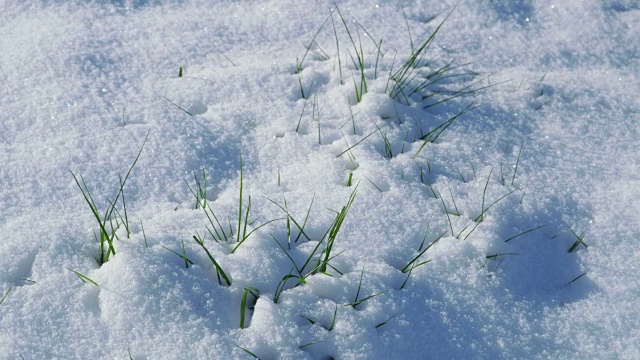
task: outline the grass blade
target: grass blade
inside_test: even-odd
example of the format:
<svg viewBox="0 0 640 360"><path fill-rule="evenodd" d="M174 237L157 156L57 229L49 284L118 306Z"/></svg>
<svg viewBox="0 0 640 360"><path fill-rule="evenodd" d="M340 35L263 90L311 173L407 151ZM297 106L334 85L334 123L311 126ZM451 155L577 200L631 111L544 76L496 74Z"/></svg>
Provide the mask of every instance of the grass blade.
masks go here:
<svg viewBox="0 0 640 360"><path fill-rule="evenodd" d="M237 238L236 242L239 243L240 241L240 231L242 223L242 212L243 190L243 168L242 155L240 155L240 178L239 197L238 218L237 234Z"/></svg>
<svg viewBox="0 0 640 360"><path fill-rule="evenodd" d="M583 273L567 283L566 285L565 283L565 287L570 285L571 284L575 282L587 274L587 272L585 272Z"/></svg>
<svg viewBox="0 0 640 360"><path fill-rule="evenodd" d="M257 289L253 287L248 286L243 289L243 293L241 302L240 313L240 328L243 329L245 328L245 315L247 304L247 300L248 294L251 294L254 298L256 301L258 297L258 291Z"/></svg>
<svg viewBox="0 0 640 360"><path fill-rule="evenodd" d="M189 264L194 264L194 262L187 258L186 255L186 251L184 243L184 240L182 240L182 251L183 253L181 254L171 249L161 245L161 247L173 253L184 260L185 262L185 268L189 268Z"/></svg>
<svg viewBox="0 0 640 360"><path fill-rule="evenodd" d="M403 269L401 269L401 272L405 273L411 269L415 268L421 265L426 263L427 262L423 262L418 265L413 266L414 263L425 253L443 237L448 232L446 231L440 235L429 245L423 250L420 251L412 260L407 263Z"/></svg>
<svg viewBox="0 0 640 360"><path fill-rule="evenodd" d="M375 130L367 135L357 142L352 146L351 146L347 149L337 155L336 157L340 157L341 156L345 153L349 152L350 150L354 148L369 137L374 134L381 129L382 129L388 125L389 124L386 124L379 128L380 129Z"/></svg>
<svg viewBox="0 0 640 360"><path fill-rule="evenodd" d="M235 344L235 346L254 358L256 359L260 359L259 357L252 352L248 350L245 348L238 346L240 345Z"/></svg>
<svg viewBox="0 0 640 360"><path fill-rule="evenodd" d="M68 268L66 269L72 272L84 283L89 282L95 285L95 286L99 286L98 283L86 276L78 272Z"/></svg>
<svg viewBox="0 0 640 360"><path fill-rule="evenodd" d="M518 153L516 162L512 179L511 184L513 187L516 176L520 160L520 158L524 144L524 140L522 145L521 145Z"/></svg>
<svg viewBox="0 0 640 360"><path fill-rule="evenodd" d="M542 228L548 226L546 225L543 225L530 229L518 234L511 237L505 240L504 241L504 242L508 242L518 237L534 231Z"/></svg>
<svg viewBox="0 0 640 360"><path fill-rule="evenodd" d="M390 318L383 322L375 326L375 328L379 328L383 326L396 317L397 314L395 314L390 317Z"/></svg>
<svg viewBox="0 0 640 360"><path fill-rule="evenodd" d="M230 286L232 282L231 281L218 263L211 254L204 244L204 241L196 236L193 236L194 241L195 240L197 244L201 246L216 269L216 272L218 276L219 284L222 285L222 283L220 280L220 275L222 278L225 282L227 286Z"/></svg>
<svg viewBox="0 0 640 360"><path fill-rule="evenodd" d="M5 300L11 291L12 291L13 287L10 287L9 289L2 298L1 300L0 298L0 304L2 304Z"/></svg>

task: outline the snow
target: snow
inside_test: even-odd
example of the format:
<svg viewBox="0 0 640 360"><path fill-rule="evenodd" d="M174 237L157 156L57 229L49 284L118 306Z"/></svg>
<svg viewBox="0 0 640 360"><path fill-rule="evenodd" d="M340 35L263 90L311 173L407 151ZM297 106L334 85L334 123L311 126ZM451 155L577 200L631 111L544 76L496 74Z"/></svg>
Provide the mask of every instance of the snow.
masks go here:
<svg viewBox="0 0 640 360"><path fill-rule="evenodd" d="M633 1L460 1L337 1L357 48L353 46L332 1L45 1L30 3L6 0L0 20L0 280L0 358L155 359L192 358L252 358L244 349L263 359L584 358L640 358L639 276L640 204L640 118L640 5ZM445 97L389 97L389 77L432 32L449 15L420 65L421 77L455 59L459 76L431 86L428 90L483 89L423 110L423 106ZM141 155L123 189L131 235L120 225L110 260L100 265L99 226L72 175L83 178L102 216L117 193L139 150ZM216 242L209 233L212 226L190 191L205 171L207 204L232 239ZM353 193L355 197L334 240L327 275L313 270L330 237L324 236ZM236 250L240 183L243 189L242 222L251 196L248 232L256 229ZM368 91L358 103L359 70L354 66L361 42ZM419 138L470 106L474 108L455 119L434 141L424 145ZM194 236L200 237L232 284L227 286ZM279 293L280 281L298 268L306 281L290 278ZM240 325L243 292L247 300L244 329ZM414 264L430 261L411 270L410 261L432 244ZM120 196L114 220L125 217ZM304 233L290 220L283 208L304 228ZM305 58L305 48L317 34L314 45Z"/></svg>

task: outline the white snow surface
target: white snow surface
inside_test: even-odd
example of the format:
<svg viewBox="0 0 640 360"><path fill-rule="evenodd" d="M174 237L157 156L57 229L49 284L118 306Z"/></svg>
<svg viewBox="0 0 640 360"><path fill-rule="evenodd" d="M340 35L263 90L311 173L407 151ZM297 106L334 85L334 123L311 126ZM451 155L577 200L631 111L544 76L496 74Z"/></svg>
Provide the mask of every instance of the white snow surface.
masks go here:
<svg viewBox="0 0 640 360"><path fill-rule="evenodd" d="M264 359L640 358L640 76L640 4L634 0L566 1L520 0L434 1L343 1L53 0L33 1L3 0L0 15L0 302L0 359L242 359L254 356ZM451 13L413 71L422 77L445 66L444 76L456 74L408 97L389 95L396 81L389 78ZM118 196L117 213L111 217L117 238L109 260L100 265L99 226L72 174L84 180L101 216ZM232 237L226 241L213 241L209 219L192 194L205 171L207 205ZM236 249L242 156L242 223L251 196L247 232L257 229ZM323 237L353 193L355 197L335 238ZM426 143L419 138L452 118L456 118L434 141ZM194 236L198 236L232 283L228 287ZM362 55L367 91L358 103L356 91L362 79L357 56ZM119 185L142 147L138 160L118 198ZM246 288L245 325L240 328L242 300ZM325 274L315 265L330 256ZM122 224L125 206L130 235ZM458 95L433 107L424 106Z"/></svg>

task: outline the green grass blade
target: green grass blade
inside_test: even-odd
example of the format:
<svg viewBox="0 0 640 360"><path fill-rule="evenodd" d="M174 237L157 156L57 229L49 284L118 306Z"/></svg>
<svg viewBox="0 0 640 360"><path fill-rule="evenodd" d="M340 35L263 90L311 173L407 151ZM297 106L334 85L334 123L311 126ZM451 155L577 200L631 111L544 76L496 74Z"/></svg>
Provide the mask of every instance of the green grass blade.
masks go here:
<svg viewBox="0 0 640 360"><path fill-rule="evenodd" d="M237 236L236 243L240 243L240 231L242 223L242 216L243 186L243 168L242 155L240 155L240 179L239 196L238 217Z"/></svg>
<svg viewBox="0 0 640 360"><path fill-rule="evenodd" d="M240 309L240 328L243 329L245 328L245 315L247 300L248 290L245 288L243 292Z"/></svg>
<svg viewBox="0 0 640 360"><path fill-rule="evenodd" d="M236 344L235 346L243 351L247 354L251 356L256 359L260 359L259 357L252 352L246 349L247 348L240 347L240 346Z"/></svg>
<svg viewBox="0 0 640 360"><path fill-rule="evenodd" d="M518 153L514 171L511 183L511 187L512 185L513 187L516 176L520 160L520 158L524 144L524 141L522 145L521 145Z"/></svg>
<svg viewBox="0 0 640 360"><path fill-rule="evenodd" d="M332 23L334 35L336 43L336 50L338 61L338 66L340 78L340 85L344 85L342 69L339 42L336 29L335 24L333 17L333 13L331 12L330 11L330 15Z"/></svg>
<svg viewBox="0 0 640 360"><path fill-rule="evenodd" d="M302 66L309 52L312 47L315 40L324 26L327 22L329 20L330 16L328 16L321 25L312 38L308 46L305 46L306 50L300 62L299 63L297 62L296 70L296 74L298 74L303 68Z"/></svg>
<svg viewBox="0 0 640 360"><path fill-rule="evenodd" d="M427 143L436 141L442 133L456 120L461 116L470 111L476 108L471 106L475 103L471 103L462 110L452 117L442 123L420 139L425 141L423 143L420 147L416 153L413 157L417 157L422 150L423 150Z"/></svg>
<svg viewBox="0 0 640 360"><path fill-rule="evenodd" d="M181 254L171 249L161 245L161 247L173 253L184 260L185 262L185 268L189 268L189 264L194 264L194 262L187 258L186 255L186 251L184 245L184 240L182 240L182 249L183 253Z"/></svg>
<svg viewBox="0 0 640 360"><path fill-rule="evenodd" d="M331 325L328 331L332 331L334 329L337 317L337 312L338 308L336 304L333 317Z"/></svg>
<svg viewBox="0 0 640 360"><path fill-rule="evenodd" d="M195 116L194 114L190 113L190 112L179 105L166 97L162 95L160 95L162 98L179 109L180 110L184 112L190 116Z"/></svg>
<svg viewBox="0 0 640 360"><path fill-rule="evenodd" d="M287 208L284 207L272 200L266 197L264 197L264 198L278 207L286 214L288 219L290 219L299 230L300 232L298 236L295 241L296 242L297 242L300 236L304 235L307 240L311 240L309 236L304 232L304 228L306 225L307 220L312 206L315 198L315 194L314 194L308 211L304 221L303 225L300 225L296 220L290 213Z"/></svg>
<svg viewBox="0 0 640 360"><path fill-rule="evenodd" d="M390 317L390 318L383 322L375 326L375 328L379 328L383 326L396 317L397 314L395 314Z"/></svg>
<svg viewBox="0 0 640 360"><path fill-rule="evenodd" d="M441 239L448 232L446 231L440 235L423 250L419 251L418 255L417 255L411 260L407 263L403 269L401 269L401 272L405 273L411 269L412 269L418 266L413 266L414 263L425 253Z"/></svg>
<svg viewBox="0 0 640 360"><path fill-rule="evenodd" d="M0 298L0 304L2 304L8 296L11 291L12 291L13 287L10 287L9 289L2 298L1 300Z"/></svg>
<svg viewBox="0 0 640 360"><path fill-rule="evenodd" d="M483 218L485 213L492 207L503 199L515 192L516 191L515 189L510 191L501 197L499 198L491 204L485 209L484 209L480 215L474 219L474 222L477 222L482 221Z"/></svg>
<svg viewBox="0 0 640 360"><path fill-rule="evenodd" d="M369 137L377 132L379 130L374 130L374 131L370 133L357 142L352 146L342 152L335 157L339 157L348 152L354 148ZM385 127L389 125L387 124L386 124L379 128L382 129Z"/></svg>
<svg viewBox="0 0 640 360"><path fill-rule="evenodd" d="M241 241L238 243L236 245L231 251L230 253L234 253L253 233L264 226L268 225L270 223L281 220L283 220L286 218L278 218L266 222L255 228L243 237Z"/></svg>
<svg viewBox="0 0 640 360"><path fill-rule="evenodd" d="M345 304L345 306L350 306L354 308L368 300L377 296L384 294L386 292L381 292L371 295L370 295L356 302Z"/></svg>
<svg viewBox="0 0 640 360"><path fill-rule="evenodd" d="M349 199L347 203L338 214L329 230L327 241L324 249L318 261L319 268L318 271L323 273L327 273L327 266L329 262L333 245L343 223L349 210L355 199L356 193L357 195L358 186L356 186ZM321 258L324 254L324 260Z"/></svg>
<svg viewBox="0 0 640 360"><path fill-rule="evenodd" d="M68 268L66 269L72 272L84 283L89 282L95 285L95 286L99 286L98 283L86 276L78 272Z"/></svg>
<svg viewBox="0 0 640 360"><path fill-rule="evenodd" d="M145 248L148 248L148 244L146 235L142 221L140 220L141 229L143 234L143 236L145 243Z"/></svg>
<svg viewBox="0 0 640 360"><path fill-rule="evenodd" d="M222 276L227 286L230 286L232 282L231 281L218 263L211 254L204 244L204 241L193 235L193 239L197 242L196 243L201 246L216 269L217 275ZM219 281L220 285L222 285L223 284Z"/></svg>

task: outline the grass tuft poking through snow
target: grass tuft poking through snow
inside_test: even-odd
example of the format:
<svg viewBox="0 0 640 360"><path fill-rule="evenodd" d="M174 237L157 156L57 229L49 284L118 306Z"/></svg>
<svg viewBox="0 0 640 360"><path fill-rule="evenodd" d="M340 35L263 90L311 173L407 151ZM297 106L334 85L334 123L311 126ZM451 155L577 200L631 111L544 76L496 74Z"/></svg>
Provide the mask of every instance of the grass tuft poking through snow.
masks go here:
<svg viewBox="0 0 640 360"><path fill-rule="evenodd" d="M99 254L98 263L101 265L109 261L111 256L116 254L114 242L117 237L116 231L122 224L126 229L128 238L130 234L129 229L129 222L127 214L124 192L124 187L132 171L139 159L148 138L149 134L148 132L137 155L125 176L123 180L120 176L120 187L113 201L109 201L104 213L101 218L98 208L84 179L80 175L80 182L73 172L71 173L75 181L91 211L92 214L98 224L100 229L99 244ZM117 208L119 199L121 198L124 215L124 219Z"/></svg>

